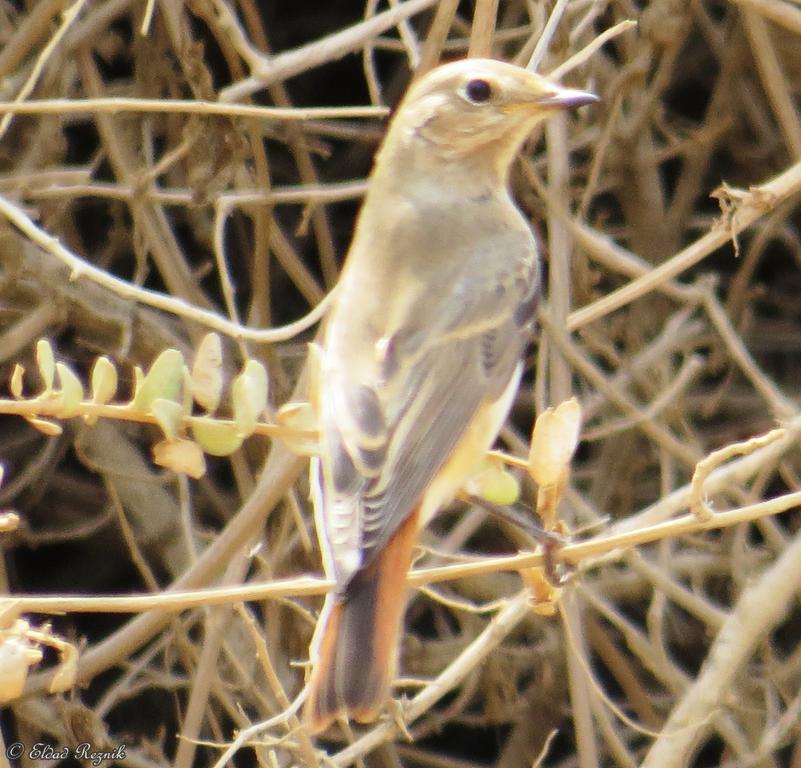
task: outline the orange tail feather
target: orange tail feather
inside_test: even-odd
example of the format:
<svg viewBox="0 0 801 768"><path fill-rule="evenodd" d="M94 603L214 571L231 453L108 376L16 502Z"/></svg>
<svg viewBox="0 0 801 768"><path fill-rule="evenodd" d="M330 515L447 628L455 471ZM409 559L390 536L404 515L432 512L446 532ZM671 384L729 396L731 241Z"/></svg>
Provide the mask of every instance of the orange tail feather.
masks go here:
<svg viewBox="0 0 801 768"><path fill-rule="evenodd" d="M304 719L313 732L324 731L338 715L343 714L359 722L370 722L377 717L389 696L390 685L395 673L398 641L406 602L406 578L417 533L418 513L416 509L396 532L384 548L368 566L354 576L343 595L329 598L332 602L324 612L324 626L317 647L317 657L309 686L309 694L304 707Z"/></svg>

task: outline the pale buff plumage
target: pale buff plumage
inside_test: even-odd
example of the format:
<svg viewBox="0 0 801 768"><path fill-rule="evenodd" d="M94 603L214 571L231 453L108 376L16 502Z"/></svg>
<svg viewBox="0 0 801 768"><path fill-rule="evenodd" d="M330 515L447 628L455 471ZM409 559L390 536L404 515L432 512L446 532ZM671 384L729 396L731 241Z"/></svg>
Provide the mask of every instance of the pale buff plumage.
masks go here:
<svg viewBox="0 0 801 768"><path fill-rule="evenodd" d="M337 583L337 591L328 598L312 646L313 673L304 715L311 728L321 731L340 713L361 721L373 719L385 702L394 669L398 633L404 606L404 584L417 529L457 493L494 440L508 412L519 381L521 355L528 340L539 293L539 259L535 238L508 193L507 176L514 156L535 125L555 110L593 102L592 94L567 89L528 71L502 62L474 59L441 66L413 84L399 108L377 157L323 341L319 398L322 458L312 464L317 526L327 572Z"/></svg>

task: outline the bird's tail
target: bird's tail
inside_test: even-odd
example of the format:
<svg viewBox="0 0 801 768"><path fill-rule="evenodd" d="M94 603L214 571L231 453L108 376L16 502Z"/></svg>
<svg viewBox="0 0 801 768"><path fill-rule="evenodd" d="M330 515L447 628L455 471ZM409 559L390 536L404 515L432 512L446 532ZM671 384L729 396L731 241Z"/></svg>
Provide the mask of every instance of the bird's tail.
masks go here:
<svg viewBox="0 0 801 768"><path fill-rule="evenodd" d="M324 731L338 715L343 714L358 722L370 722L377 717L389 696L390 685L395 673L398 642L406 601L406 578L416 537L419 513L417 509L400 527L387 544L367 567L356 573L342 595L329 596L311 647L314 666L304 710L304 720L313 732Z"/></svg>

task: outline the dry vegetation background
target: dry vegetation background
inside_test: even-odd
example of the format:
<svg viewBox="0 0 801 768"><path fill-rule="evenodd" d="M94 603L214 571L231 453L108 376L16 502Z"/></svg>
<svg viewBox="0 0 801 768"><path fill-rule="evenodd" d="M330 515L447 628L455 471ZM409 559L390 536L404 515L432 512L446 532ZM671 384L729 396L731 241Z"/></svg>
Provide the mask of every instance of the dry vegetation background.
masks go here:
<svg viewBox="0 0 801 768"><path fill-rule="evenodd" d="M514 193L549 247L549 297L543 335L504 439L507 450L524 457L534 411L577 394L586 422L560 515L580 543L564 553L578 567L553 618L534 614L510 556L522 542L477 511L444 514L423 543L402 653L405 734L392 719L313 743L293 716L281 717L232 758L236 765L337 765L529 768L543 751L546 766L801 766L801 616L797 596L801 574L799 415L801 376L801 242L798 207L801 176L801 5L795 0L684 1L575 0L557 5L547 47L534 50L554 6L539 0L452 1L174 0L1 0L0 7L0 377L6 383L16 361L27 366L26 390L37 390L33 349L45 336L85 381L99 353L116 361L127 397L135 364L145 367L167 346L191 356L214 315L251 328L274 326L302 317L333 285L383 125L382 109L349 115L342 107L394 105L414 73L469 53L526 63L534 52L542 72L551 72L619 21L637 21L567 73L565 83L596 90L603 102L557 121L531 143L513 175ZM28 680L25 694L1 713L4 742L89 743L99 750L126 745L125 767L213 765L237 731L283 712L299 691L320 592L319 564L301 458L257 435L229 458L209 458L206 477L194 482L153 465L154 426L113 420L64 422L61 436L47 437L17 416L0 414L0 455L6 471L0 506L19 513L19 527L2 534L2 590L58 599L25 599L4 613L4 641L25 628L13 621L21 610L32 628L51 632L79 649L78 686L62 695L46 693L59 656L51 646ZM291 400L313 330L274 345L225 334L225 365L229 381L247 356L268 365L273 405ZM712 450L774 429L786 425L775 441L714 463L704 487L718 517L692 516L690 484L696 463ZM237 586L252 588L244 605L228 597L172 598L168 591ZM286 107L296 111L243 116L224 112L228 104ZM178 313L154 309L155 298L124 286L143 287L185 303ZM139 602L67 600L66 595L114 596L153 593ZM467 557L461 576L440 567ZM110 97L154 100L148 103L96 101ZM70 254L100 268L91 275Z"/></svg>

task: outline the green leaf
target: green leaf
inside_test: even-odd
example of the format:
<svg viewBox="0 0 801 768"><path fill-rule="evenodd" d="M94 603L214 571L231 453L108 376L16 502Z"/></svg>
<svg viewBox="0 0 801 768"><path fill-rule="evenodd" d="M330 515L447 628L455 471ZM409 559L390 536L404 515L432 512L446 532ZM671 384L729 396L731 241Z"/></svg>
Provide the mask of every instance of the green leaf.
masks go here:
<svg viewBox="0 0 801 768"><path fill-rule="evenodd" d="M137 388L132 407L139 411L148 412L155 400L160 398L179 402L180 386L183 380L183 374L184 362L182 354L176 349L169 348L161 352L140 384Z"/></svg>
<svg viewBox="0 0 801 768"><path fill-rule="evenodd" d="M39 339L36 346L36 361L41 376L43 380L45 393L51 393L53 386L55 371L55 360L52 346L47 339Z"/></svg>
<svg viewBox="0 0 801 768"><path fill-rule="evenodd" d="M118 375L115 367L108 357L104 356L100 356L96 360L92 370L91 379L92 401L98 404L106 404L113 398L116 393L118 385Z"/></svg>
<svg viewBox="0 0 801 768"><path fill-rule="evenodd" d="M145 375L142 369L137 365L135 365L133 370L134 378L134 400L137 393L140 391L145 380ZM135 402L131 401L130 405L133 406Z"/></svg>
<svg viewBox="0 0 801 768"><path fill-rule="evenodd" d="M158 398L151 404L150 411L156 419L166 438L171 440L176 438L180 428L183 414L183 409L181 404L174 401L161 398Z"/></svg>
<svg viewBox="0 0 801 768"><path fill-rule="evenodd" d="M223 386L222 366L223 362L221 341L219 335L215 333L208 333L202 340L197 350L191 374L191 389L194 400L209 413L213 413L217 408L219 404Z"/></svg>
<svg viewBox="0 0 801 768"><path fill-rule="evenodd" d="M9 386L12 396L16 399L22 399L23 395L23 380L25 369L22 365L16 363L15 365L10 378Z"/></svg>
<svg viewBox="0 0 801 768"><path fill-rule="evenodd" d="M60 386L60 393L62 400L62 412L58 415L62 418L70 418L78 413L84 396L83 385L77 375L63 361L56 364Z"/></svg>
<svg viewBox="0 0 801 768"><path fill-rule="evenodd" d="M206 453L215 456L227 456L232 454L241 446L243 439L236 424L229 422L218 422L206 417L196 417L191 420L191 426L193 437Z"/></svg>
<svg viewBox="0 0 801 768"><path fill-rule="evenodd" d="M469 480L466 487L469 492L496 505L507 506L513 504L519 499L520 491L520 485L516 477L501 465L488 462L483 469Z"/></svg>
<svg viewBox="0 0 801 768"><path fill-rule="evenodd" d="M242 371L235 379L232 386L232 399L234 414L234 419L242 435L246 437L254 432L259 417L266 408L268 393L268 379L265 367L256 360L248 359Z"/></svg>
<svg viewBox="0 0 801 768"><path fill-rule="evenodd" d="M63 432L62 427L58 424L49 420L32 417L25 417L29 424L45 435L50 436L60 436Z"/></svg>

